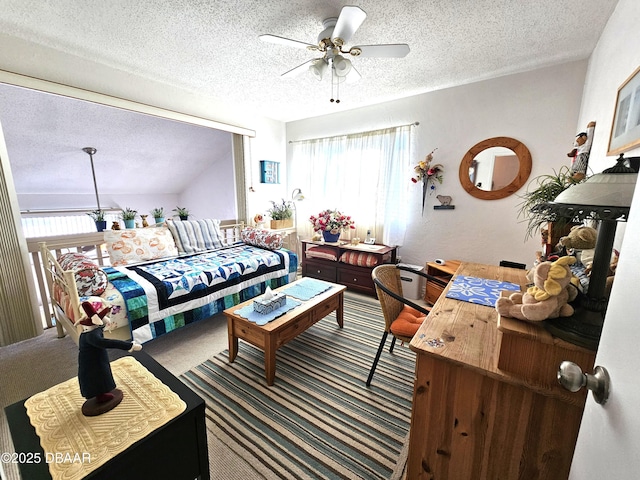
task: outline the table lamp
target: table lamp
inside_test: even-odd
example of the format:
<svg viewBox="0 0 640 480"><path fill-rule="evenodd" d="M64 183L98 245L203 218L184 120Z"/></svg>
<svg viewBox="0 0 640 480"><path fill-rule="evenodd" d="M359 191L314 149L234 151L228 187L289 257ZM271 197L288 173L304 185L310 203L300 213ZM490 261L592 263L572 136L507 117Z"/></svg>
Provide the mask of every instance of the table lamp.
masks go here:
<svg viewBox="0 0 640 480"><path fill-rule="evenodd" d="M534 210L547 213L551 218L564 217L576 222L592 219L599 221L598 233L587 293L579 296L579 302L572 317L544 320L545 328L553 335L574 344L593 350L597 349L603 326L608 300L606 293L606 281L610 265L612 250L618 221L627 221L637 179L637 172L624 165L626 159L621 154L616 165L590 177L584 182L570 187L557 196L554 201L536 206Z"/></svg>

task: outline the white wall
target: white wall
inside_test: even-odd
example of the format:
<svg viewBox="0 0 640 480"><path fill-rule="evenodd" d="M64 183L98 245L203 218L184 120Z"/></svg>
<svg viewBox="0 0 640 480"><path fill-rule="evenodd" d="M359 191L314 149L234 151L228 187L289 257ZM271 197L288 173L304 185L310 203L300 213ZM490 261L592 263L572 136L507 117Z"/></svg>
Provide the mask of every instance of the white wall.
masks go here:
<svg viewBox="0 0 640 480"><path fill-rule="evenodd" d="M611 397L604 407L596 404L592 398L588 398L569 478L578 480L608 478L637 478L640 462L637 453L640 440L640 423L636 414L640 388L636 379L640 363L637 351L639 337L638 320L633 310L634 300L625 295L624 306L616 305L617 316L607 315L596 364L608 368L612 381ZM614 157L606 157L617 91L620 86L640 65L640 30L637 25L640 20L640 3L636 0L620 0L605 29L590 59L580 114L581 125L593 119L597 122L589 163L595 171L600 171L613 163ZM640 263L636 245L625 242L622 246L618 273L633 272L628 278L638 279L637 273ZM629 231L637 230L640 218L637 214L638 187L631 208ZM612 311L616 294L619 283L615 280L609 310ZM625 153L625 156L640 156L640 147Z"/></svg>
<svg viewBox="0 0 640 480"><path fill-rule="evenodd" d="M267 209L271 207L271 201L279 201L283 198L290 199L291 191L294 187L289 188L286 175L287 165L285 142L285 124L277 121L264 121L255 137L248 140L245 147L247 160L246 164L247 190L252 186L254 191L247 193L247 215L250 222L257 213L266 214ZM267 160L280 162L280 174L281 180L279 184L266 184L260 183L260 160Z"/></svg>
<svg viewBox="0 0 640 480"><path fill-rule="evenodd" d="M576 133L585 127L578 118L587 64L586 60L434 92L347 112L287 123L287 141L378 129L417 121L421 124L414 128L414 159L416 163L437 146L434 161L445 166L444 183L436 189L438 193L452 196L455 210L434 211L432 207L439 204L434 195L428 199L425 214L421 216L421 186L413 185L407 177L407 188L411 189L409 225L404 245L400 251L403 261L417 265L436 258L445 258L494 264L504 259L531 265L540 246L539 237L525 242L525 227L517 217L517 204L521 201L516 195L500 200L486 201L473 198L463 190L458 179L459 164L467 150L480 141L497 136L509 136L521 141L530 149L533 161L532 178L568 164L567 152L571 149Z"/></svg>

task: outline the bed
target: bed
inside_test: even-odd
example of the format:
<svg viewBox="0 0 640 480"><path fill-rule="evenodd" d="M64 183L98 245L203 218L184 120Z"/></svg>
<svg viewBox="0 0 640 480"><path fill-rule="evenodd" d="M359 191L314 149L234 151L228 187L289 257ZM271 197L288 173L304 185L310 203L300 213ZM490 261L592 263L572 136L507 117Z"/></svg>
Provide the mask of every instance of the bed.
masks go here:
<svg viewBox="0 0 640 480"><path fill-rule="evenodd" d="M295 280L298 263L296 254L282 247L282 237L264 230L245 228L240 224L221 226L215 221L172 222L166 227L125 230L118 233L105 232L105 241L109 255L111 266L97 266L81 253L69 252L56 257L43 241L40 246L51 303L60 337L67 333L77 344L79 333L73 322L81 317L80 302L88 301L98 307L105 304L109 306L112 330L104 332L106 337L146 342L194 322L208 318L232 306L263 293L267 286L275 288Z"/></svg>

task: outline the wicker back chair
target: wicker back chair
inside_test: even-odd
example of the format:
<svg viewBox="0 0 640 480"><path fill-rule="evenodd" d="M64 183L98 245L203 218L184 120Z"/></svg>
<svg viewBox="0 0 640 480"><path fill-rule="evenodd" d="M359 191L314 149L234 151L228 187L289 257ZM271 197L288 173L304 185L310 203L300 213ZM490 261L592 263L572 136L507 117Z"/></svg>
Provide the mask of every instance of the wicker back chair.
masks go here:
<svg viewBox="0 0 640 480"><path fill-rule="evenodd" d="M370 386L372 379L380 357L388 336L390 332L393 336L389 352L392 353L397 338L404 342L410 342L413 336L408 336L398 335L392 332L392 324L396 321L406 305L411 307L426 315L430 312L430 308L423 305L419 305L403 297L402 288L401 271L405 270L429 279L438 283L442 283L442 281L425 273L408 268L391 264L384 264L374 268L372 272L372 277L378 298L380 302L385 322L385 327L381 341L367 380L366 385Z"/></svg>

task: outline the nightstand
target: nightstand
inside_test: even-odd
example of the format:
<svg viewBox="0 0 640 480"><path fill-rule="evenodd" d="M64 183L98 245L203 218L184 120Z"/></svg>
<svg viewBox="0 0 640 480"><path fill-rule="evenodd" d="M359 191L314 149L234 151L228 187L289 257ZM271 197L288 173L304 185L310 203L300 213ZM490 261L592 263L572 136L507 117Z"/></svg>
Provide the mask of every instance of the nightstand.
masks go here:
<svg viewBox="0 0 640 480"><path fill-rule="evenodd" d="M442 280L442 283L438 283L433 280L427 279L424 300L431 304L435 304L446 286L460 266L461 262L457 260L446 260L443 265L433 262L428 262L426 265L426 272L427 274Z"/></svg>

